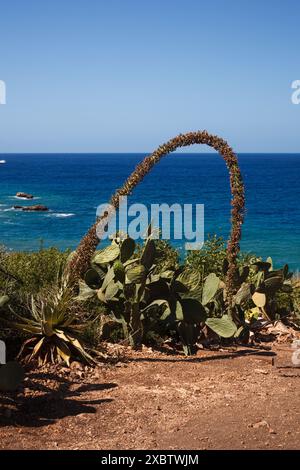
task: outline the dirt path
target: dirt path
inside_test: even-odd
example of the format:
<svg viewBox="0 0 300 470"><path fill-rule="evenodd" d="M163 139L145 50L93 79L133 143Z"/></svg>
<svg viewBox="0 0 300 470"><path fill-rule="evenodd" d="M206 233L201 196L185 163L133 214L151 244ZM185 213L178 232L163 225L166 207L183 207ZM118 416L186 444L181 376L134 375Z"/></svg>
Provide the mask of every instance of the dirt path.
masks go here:
<svg viewBox="0 0 300 470"><path fill-rule="evenodd" d="M64 368L45 377L40 371L31 372L27 378L24 391L17 397L17 406L11 406L8 397L2 399L2 413L0 417L0 449L260 449L300 449L300 369L291 368L290 353L286 351L279 351L274 363L274 353L246 348L235 352L225 351L200 351L196 357L186 359L181 356L168 356L148 350L133 354L126 363L96 369L92 376L78 365L70 372ZM279 364L290 366L286 368L278 368Z"/></svg>

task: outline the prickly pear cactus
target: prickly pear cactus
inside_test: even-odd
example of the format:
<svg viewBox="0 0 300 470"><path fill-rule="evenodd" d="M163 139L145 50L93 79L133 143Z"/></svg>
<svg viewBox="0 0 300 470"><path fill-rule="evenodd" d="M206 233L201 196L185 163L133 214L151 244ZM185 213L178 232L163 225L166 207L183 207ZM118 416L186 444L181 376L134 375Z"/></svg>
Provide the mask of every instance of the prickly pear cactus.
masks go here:
<svg viewBox="0 0 300 470"><path fill-rule="evenodd" d="M82 277L89 267L91 259L100 241L101 235L99 232L104 232L107 221L115 212L119 207L120 201L123 197L131 194L134 189L160 160L165 156L181 147L186 147L195 144L205 144L215 149L224 159L229 172L229 176L232 198L231 203L232 207L231 216L231 231L227 246L227 267L226 280L227 294L226 303L231 314L233 298L237 290L235 286L235 275L237 264L237 258L240 248L239 244L241 236L241 230L244 218L244 207L245 203L244 190L244 186L237 158L231 147L222 139L215 135L210 134L204 130L179 135L160 146L150 155L144 158L125 182L123 186L115 192L111 199L110 203L114 209L100 217L87 233L82 239L68 267L70 274L70 280L75 282ZM111 249L100 257L100 261L118 258L117 247L114 254Z"/></svg>

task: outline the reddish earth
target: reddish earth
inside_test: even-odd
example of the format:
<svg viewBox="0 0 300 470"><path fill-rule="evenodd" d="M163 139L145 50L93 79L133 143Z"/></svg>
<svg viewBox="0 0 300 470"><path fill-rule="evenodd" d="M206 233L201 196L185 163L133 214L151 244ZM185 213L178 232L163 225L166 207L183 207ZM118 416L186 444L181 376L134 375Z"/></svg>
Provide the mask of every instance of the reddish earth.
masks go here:
<svg viewBox="0 0 300 470"><path fill-rule="evenodd" d="M216 351L199 351L196 357L184 358L179 355L167 355L144 348L142 352L134 353L126 349L127 358L114 365L104 365L92 371L75 363L71 370L62 367L31 371L27 375L24 387L17 395L0 395L0 449L300 449L300 369L292 366L290 345L281 346L270 350L249 348L227 349Z"/></svg>

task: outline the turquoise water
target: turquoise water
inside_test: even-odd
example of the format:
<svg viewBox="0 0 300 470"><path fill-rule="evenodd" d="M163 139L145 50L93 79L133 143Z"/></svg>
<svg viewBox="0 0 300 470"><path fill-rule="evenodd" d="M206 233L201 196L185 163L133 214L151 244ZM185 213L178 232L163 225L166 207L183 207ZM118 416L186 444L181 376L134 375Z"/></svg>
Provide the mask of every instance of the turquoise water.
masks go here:
<svg viewBox="0 0 300 470"><path fill-rule="evenodd" d="M120 186L145 154L61 154L7 155L1 154L0 160L6 160L6 164L0 164L0 243L13 250L37 250L42 239L45 246L56 246L60 248L74 248L81 237L95 219L96 207L100 204L108 201L114 190ZM294 270L300 268L300 154L240 154L239 159L246 188L246 215L241 246L244 251L252 251L264 257L272 256L277 266L287 261ZM227 236L230 228L230 194L226 165L217 154L179 154L169 156L162 160L136 189L129 202L152 203L196 203L205 205L205 232ZM13 197L19 191L33 193L37 198L31 203L47 205L50 209L49 213L26 213L13 210L12 205L27 205L28 201L18 200ZM174 241L181 249L184 242Z"/></svg>

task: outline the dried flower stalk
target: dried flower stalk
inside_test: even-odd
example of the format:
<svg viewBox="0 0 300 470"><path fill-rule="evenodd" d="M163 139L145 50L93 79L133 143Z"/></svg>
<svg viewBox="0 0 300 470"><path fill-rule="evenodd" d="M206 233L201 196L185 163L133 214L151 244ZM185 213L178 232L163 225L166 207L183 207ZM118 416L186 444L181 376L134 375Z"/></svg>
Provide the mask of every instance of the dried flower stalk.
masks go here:
<svg viewBox="0 0 300 470"><path fill-rule="evenodd" d="M245 203L244 190L244 186L237 158L231 147L222 139L205 131L197 131L179 135L159 147L150 155L145 158L135 169L121 188L117 190L111 198L110 203L117 210L119 206L119 198L130 195L134 189L150 171L155 164L159 162L161 158L181 147L185 147L195 144L205 144L215 149L223 158L229 171L231 192L232 196L231 203L232 208L231 213L231 230L230 237L227 244L227 258L229 266L226 277L227 297L228 306L232 306L232 299L235 292L234 281L234 277L237 264L236 261L240 248L239 244L241 237L241 228L244 217L244 207ZM86 271L89 266L91 258L101 239L97 236L104 228L108 218L111 214L106 213L91 227L80 243L69 265L71 275L73 280L80 278Z"/></svg>

